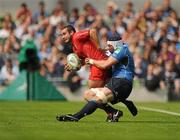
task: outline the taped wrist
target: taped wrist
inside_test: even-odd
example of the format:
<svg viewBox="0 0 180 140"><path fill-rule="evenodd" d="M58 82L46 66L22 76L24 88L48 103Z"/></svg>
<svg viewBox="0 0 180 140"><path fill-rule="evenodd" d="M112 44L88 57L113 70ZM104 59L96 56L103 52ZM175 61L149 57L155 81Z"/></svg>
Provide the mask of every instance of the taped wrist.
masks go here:
<svg viewBox="0 0 180 140"><path fill-rule="evenodd" d="M89 62L92 66L94 64L94 60L92 59L90 59Z"/></svg>

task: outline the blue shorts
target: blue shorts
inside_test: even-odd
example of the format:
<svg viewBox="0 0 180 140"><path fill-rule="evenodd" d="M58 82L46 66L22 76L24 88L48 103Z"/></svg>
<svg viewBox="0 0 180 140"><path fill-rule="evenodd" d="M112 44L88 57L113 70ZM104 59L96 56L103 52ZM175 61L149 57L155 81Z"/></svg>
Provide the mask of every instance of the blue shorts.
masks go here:
<svg viewBox="0 0 180 140"><path fill-rule="evenodd" d="M128 80L124 78L111 78L110 81L104 86L111 90L114 96L113 102L112 100L111 103L113 104L126 100L130 94L132 90L132 84L133 86L132 82L131 82Z"/></svg>

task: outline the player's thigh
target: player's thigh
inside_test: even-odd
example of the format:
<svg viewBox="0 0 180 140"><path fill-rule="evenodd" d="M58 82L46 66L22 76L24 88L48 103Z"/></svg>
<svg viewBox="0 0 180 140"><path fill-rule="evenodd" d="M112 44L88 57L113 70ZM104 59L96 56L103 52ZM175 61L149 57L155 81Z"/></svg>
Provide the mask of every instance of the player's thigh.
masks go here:
<svg viewBox="0 0 180 140"><path fill-rule="evenodd" d="M112 92L109 88L105 87L101 88L99 88L100 92L104 94L106 96L107 100L107 102L109 102L113 100L114 98L114 96Z"/></svg>
<svg viewBox="0 0 180 140"><path fill-rule="evenodd" d="M104 88L92 88L86 92L85 93L87 102L88 101L93 100L98 102L99 103L106 103L112 101L114 98L112 91L106 87L102 87Z"/></svg>

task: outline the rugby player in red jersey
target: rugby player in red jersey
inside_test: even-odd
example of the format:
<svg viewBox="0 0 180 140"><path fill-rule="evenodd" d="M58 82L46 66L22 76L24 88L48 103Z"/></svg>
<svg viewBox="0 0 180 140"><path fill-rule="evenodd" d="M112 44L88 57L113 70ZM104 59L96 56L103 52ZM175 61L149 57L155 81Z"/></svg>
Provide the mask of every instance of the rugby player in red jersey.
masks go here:
<svg viewBox="0 0 180 140"><path fill-rule="evenodd" d="M71 43L72 47L73 50L84 63L85 65L85 59L88 58L94 59L97 60L104 60L108 58L108 57L105 52L99 46L99 42L97 33L95 29L84 30L77 32L76 31L74 27L70 25L68 25L61 29L61 37L65 44L66 43ZM88 86L90 89L101 87L103 87L111 77L111 70L109 69L104 70L92 65L90 67L90 73L89 77ZM99 105L99 108L104 110L107 114L111 113L113 109L108 103ZM71 67L66 64L65 69L67 70L71 70ZM59 121L61 121L62 116L60 115L55 118ZM89 97L89 95L85 95L84 96L85 100L87 100L87 96Z"/></svg>
<svg viewBox="0 0 180 140"><path fill-rule="evenodd" d="M109 58L108 57L105 53L105 52L100 49L99 44L97 33L95 29L84 30L82 31L76 32L73 26L69 25L67 25L61 30L61 34L62 40L66 43L72 42L71 43L73 48L74 54L75 52L82 61L86 60L85 59L85 58L89 58L97 60L101 60ZM90 72L88 84L89 88L102 87L103 87L109 78L110 78L111 74L110 70L104 70L100 69L95 66L90 66ZM71 68L67 65L65 66L66 70L71 70Z"/></svg>

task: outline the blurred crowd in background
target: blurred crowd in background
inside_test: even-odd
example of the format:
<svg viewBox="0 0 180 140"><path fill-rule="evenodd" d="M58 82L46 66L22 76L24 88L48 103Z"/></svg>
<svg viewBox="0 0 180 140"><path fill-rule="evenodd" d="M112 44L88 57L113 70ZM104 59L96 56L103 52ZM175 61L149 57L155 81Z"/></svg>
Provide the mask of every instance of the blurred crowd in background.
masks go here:
<svg viewBox="0 0 180 140"><path fill-rule="evenodd" d="M155 91L157 89L167 89L174 94L180 95L180 21L176 12L171 5L171 0L163 0L162 4L152 7L152 2L154 1L147 0L144 4L143 10L135 11L134 8L133 1L127 1L125 7L118 7L116 3L112 1L108 1L106 5L106 13L99 13L97 9L90 3L86 3L82 9L74 7L70 13L64 9L64 4L59 0L52 11L46 11L46 4L42 1L39 2L39 8L35 11L31 11L26 3L22 3L16 11L16 16L12 17L12 13L8 13L0 18L0 84L5 85L12 81L19 75L18 62L18 54L25 41L29 39L34 41L39 51L38 54L41 64L40 73L53 81L66 81L72 92L73 91L86 84L88 76L88 66L84 66L79 72L70 72L64 71L64 65L66 62L66 55L72 52L71 46L62 42L60 36L60 31L63 26L69 24L73 25L77 31L95 27L99 34L100 46L104 49L108 37L114 36L118 35L122 37L122 41L127 42L135 60L135 80L141 80L146 88L151 91Z"/></svg>

